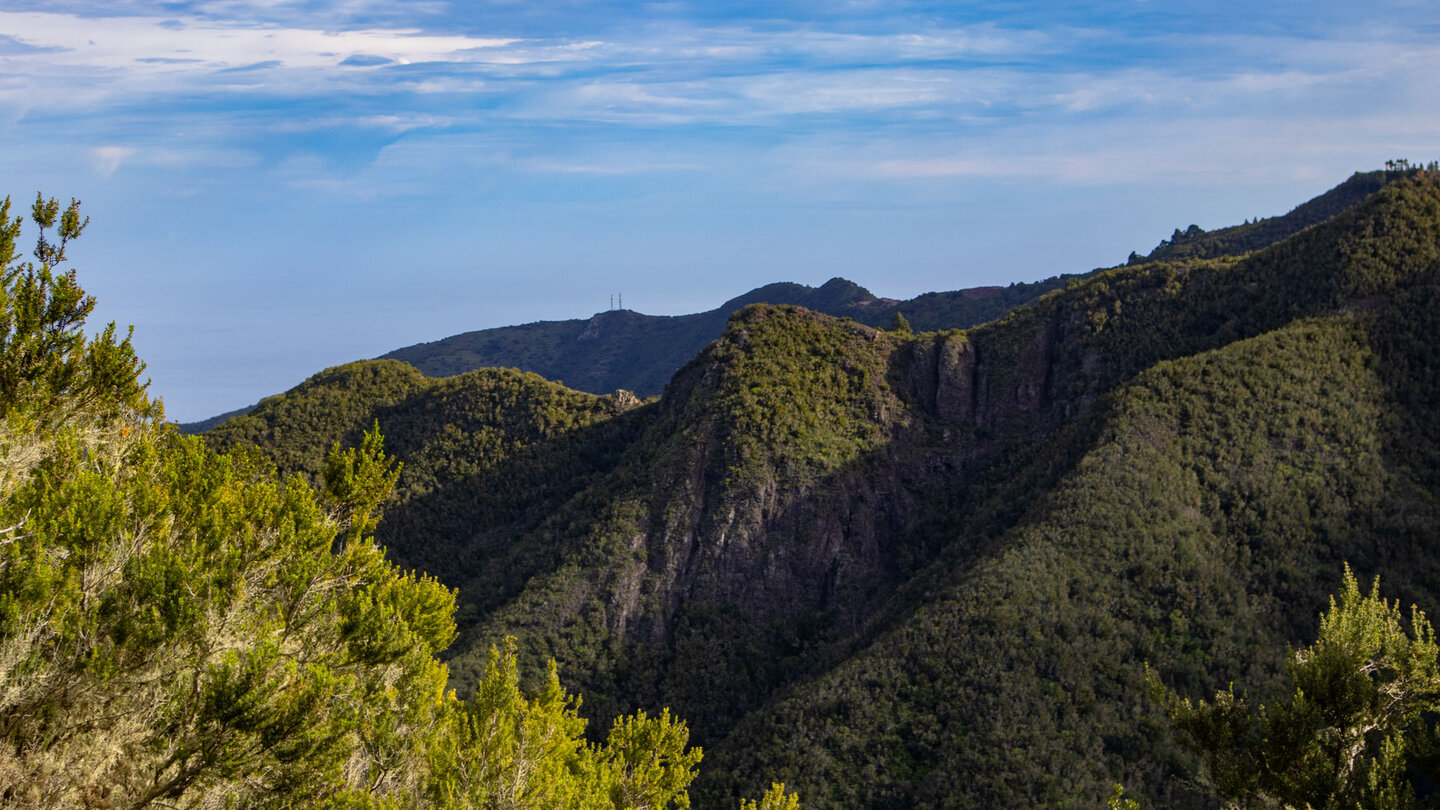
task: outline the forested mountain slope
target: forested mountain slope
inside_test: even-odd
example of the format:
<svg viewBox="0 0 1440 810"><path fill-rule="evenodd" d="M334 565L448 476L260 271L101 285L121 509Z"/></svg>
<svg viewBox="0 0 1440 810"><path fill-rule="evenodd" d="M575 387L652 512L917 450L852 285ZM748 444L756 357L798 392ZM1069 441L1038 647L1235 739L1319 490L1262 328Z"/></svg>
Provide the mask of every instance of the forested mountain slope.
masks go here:
<svg viewBox="0 0 1440 810"><path fill-rule="evenodd" d="M238 416L206 434L207 442L221 451L245 444L259 445L283 468L317 481L332 444L355 445L377 421L385 432L387 446L406 466L375 537L401 565L440 572L450 584L463 584L471 574L486 578L478 594L467 588L461 614L505 593L492 581L499 575L524 581L515 564L489 566L492 554L505 552L510 537L523 533L613 465L649 417L637 398L623 393L601 397L571 390L537 376L508 369L483 369L449 378L427 378L409 365L393 360L362 361L326 370L282 396L267 399L249 414Z"/></svg>
<svg viewBox="0 0 1440 810"><path fill-rule="evenodd" d="M586 320L549 321L480 330L398 349L380 358L404 361L431 377L452 376L483 368L513 368L538 374L579 391L606 394L625 389L646 398L660 393L676 370L722 333L730 314L752 303L790 304L876 326L889 326L900 313L918 330L962 328L992 320L1063 285L1074 276L1059 276L1037 282L927 293L907 301L878 298L860 286L837 277L817 288L786 282L770 284L743 294L708 312L677 316L651 316L624 309L601 312ZM259 403L202 420L179 425L182 431L199 435L259 407Z"/></svg>
<svg viewBox="0 0 1440 810"><path fill-rule="evenodd" d="M1261 218L1238 225L1207 232L1193 225L1183 231L1177 228L1171 238L1163 241L1144 260L1156 261L1236 255L1260 249L1325 220L1356 204L1392 180L1409 174L1405 171L1358 172L1339 185L1323 194L1298 206L1285 215ZM1136 256L1132 263L1143 260Z"/></svg>
<svg viewBox="0 0 1440 810"><path fill-rule="evenodd" d="M622 388L646 397L660 393L675 371L721 334L731 313L754 302L798 306L876 326L887 326L901 312L919 329L964 328L991 320L1064 284L1067 277L1055 277L1044 281L923 295L907 302L877 298L866 289L838 277L817 288L791 283L773 283L741 295L708 312L679 316L650 316L627 310L603 311L586 320L541 322L476 331L392 351L383 357L408 362L430 376L448 376L483 367L513 367L536 373L579 390L605 394Z"/></svg>
<svg viewBox="0 0 1440 810"><path fill-rule="evenodd" d="M731 299L711 311L679 316L651 316L628 310L610 310L585 319L549 321L479 330L394 350L381 358L405 361L431 377L451 376L486 367L515 368L536 373L577 390L600 394L626 389L645 397L659 394L676 370L722 333L729 315L752 302L799 306L880 328L890 327L899 313L919 332L969 328L996 319L1081 276L1061 275L1040 281L928 293L903 301L878 297L855 283L836 277L818 288L792 283L772 283ZM1284 214L1213 231L1178 229L1146 258L1133 255L1130 263L1234 255L1263 248L1351 207L1403 172L1359 172L1338 186ZM198 434L254 409L250 406L181 426L182 431Z"/></svg>
<svg viewBox="0 0 1440 810"><path fill-rule="evenodd" d="M486 503L430 533L415 496L390 508L409 524L385 538L393 553L462 587L462 627L451 671L473 673L490 641L513 633L525 658L555 657L598 719L632 707L669 706L688 719L711 764L700 785L700 806L722 806L766 777L784 778L814 807L1097 806L1118 779L1155 806L1210 806L1140 681L1147 659L1167 682L1196 694L1232 679L1262 685L1277 674L1286 646L1307 637L1345 559L1363 576L1382 573L1390 592L1431 605L1440 602L1440 560L1430 547L1440 525L1440 360L1433 345L1440 328L1440 180L1412 173L1318 225L1248 255L1139 264L1098 273L976 330L919 334L887 332L794 307L750 306L732 317L722 338L681 368L657 403L627 409L528 378L514 409L539 396L567 415L554 438L498 411L470 422L436 414L459 447L468 431L489 432L498 450L457 479L424 455L401 452L399 435L425 433L409 415L429 394L331 413L321 406L294 407L335 422L304 435L305 456L376 418L431 494ZM278 458L295 432L273 433L286 396L253 415L246 433L213 430L212 441L267 440ZM520 450L536 481L561 482L531 499L524 486L489 490ZM309 397L321 403L337 382L318 379ZM483 376L422 384L474 385ZM549 447L592 447L589 455Z"/></svg>
<svg viewBox="0 0 1440 810"><path fill-rule="evenodd" d="M702 753L689 745L686 724L665 711L615 719L603 743L592 743L552 663L538 690L522 690L513 642L493 648L466 701L447 688L448 671L434 656L454 639L455 593L434 579L399 570L373 542L374 510L389 494L398 474L377 432L327 454L313 488L299 475L278 476L274 464L250 448L219 455L168 423L139 376L145 367L113 324L87 335L86 322L96 305L65 255L89 224L74 199L67 208L38 194L28 217L38 232L31 262L15 251L26 218L11 218L11 198L0 199L0 545L0 809L70 808L346 808L350 810L468 810L481 807L625 810L690 807L687 791ZM518 414L532 427L564 428L567 413L583 418L584 398ZM404 375L365 374L347 375L353 388L383 395L404 390ZM524 387L524 379L476 385L478 409ZM797 799L774 784L750 810L796 810Z"/></svg>

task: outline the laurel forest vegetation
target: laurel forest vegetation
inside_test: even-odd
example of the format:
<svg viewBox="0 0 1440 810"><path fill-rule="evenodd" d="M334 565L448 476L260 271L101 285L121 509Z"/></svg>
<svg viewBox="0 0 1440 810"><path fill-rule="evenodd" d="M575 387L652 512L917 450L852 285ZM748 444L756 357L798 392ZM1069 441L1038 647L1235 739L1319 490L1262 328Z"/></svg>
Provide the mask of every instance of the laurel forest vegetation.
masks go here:
<svg viewBox="0 0 1440 810"><path fill-rule="evenodd" d="M435 657L455 639L455 593L431 577L399 569L372 539L380 509L403 473L373 429L351 447L332 444L311 477L279 473L273 461L242 446L221 454L170 426L141 378L144 366L113 324L88 337L83 327L95 304L66 264L68 250L86 227L77 206L38 196L28 217L40 231L32 261L17 252L24 218L0 203L0 661L0 808L413 807L684 808L701 759L684 722L665 711L621 716L601 739L587 740L578 697L561 685L555 665L524 678L513 641L493 645L462 700L447 686L448 668ZM794 809L795 796L774 785L745 808Z"/></svg>
<svg viewBox="0 0 1440 810"><path fill-rule="evenodd" d="M1378 577L1366 596L1346 565L1338 601L1332 595L1314 643L1291 653L1286 669L1295 693L1284 701L1261 706L1232 686L1216 693L1213 702L1193 702L1164 686L1154 673L1147 674L1151 693L1166 709L1184 745L1199 755L1205 780L1230 807L1397 810L1417 807L1417 784L1433 799L1440 772L1440 662L1433 627L1417 606L1410 609L1408 633L1399 605L1380 598Z"/></svg>
<svg viewBox="0 0 1440 810"><path fill-rule="evenodd" d="M795 303L745 299L712 341L676 369L658 398L578 392L532 371L467 367L492 339L518 360L533 354L626 350L655 359L606 331L634 313L609 312L565 338L477 333L327 370L204 434L209 449L230 456L258 455L325 492L334 441L364 449L377 421L404 470L375 534L391 559L456 588L455 641L440 654L460 699L473 700L496 651L513 650L524 688L540 689L549 659L586 701L577 708L592 746L603 744L612 717L672 710L707 756L688 792L699 807L732 807L781 780L814 808L1097 807L1213 808L1221 799L1261 807L1292 800L1271 788L1238 800L1153 692L1145 670L1193 706L1225 683L1245 684L1273 721L1289 686L1286 652L1318 636L1317 612L1346 562L1408 603L1431 604L1440 593L1440 343L1440 177L1426 169L1360 173L1288 214L1209 232L1183 231L1146 259L983 300L1015 306L963 331L943 320L966 292L885 303L840 282L779 293L837 307L838 318ZM1406 763L1424 751L1416 725L1404 727ZM455 361L454 376L425 376L439 357Z"/></svg>
<svg viewBox="0 0 1440 810"><path fill-rule="evenodd" d="M1440 175L1399 163L1354 177L1285 215L1212 231L1185 229L1127 264L1020 288L933 294L893 303L836 279L817 289L777 284L736 300L736 312L663 324L620 310L583 322L476 333L326 370L195 438L166 423L125 334L81 329L93 305L64 262L85 223L78 210L40 197L29 214L41 235L32 261L16 254L21 222L4 209L0 376L0 805L7 807L630 807L821 808L1137 807L1405 807L1435 804L1437 673L1431 625L1358 586L1376 576L1405 604L1434 605L1440 588ZM567 352L653 388L587 394L535 372ZM501 357L545 360L525 370L474 367ZM1317 616L1342 569L1340 596ZM681 338L704 346L681 359Z"/></svg>

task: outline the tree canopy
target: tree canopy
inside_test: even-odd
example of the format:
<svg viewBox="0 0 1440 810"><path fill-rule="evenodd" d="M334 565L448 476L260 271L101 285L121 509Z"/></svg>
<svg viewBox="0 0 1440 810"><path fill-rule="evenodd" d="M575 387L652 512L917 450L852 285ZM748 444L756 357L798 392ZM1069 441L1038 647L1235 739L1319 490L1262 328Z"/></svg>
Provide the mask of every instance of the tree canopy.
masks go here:
<svg viewBox="0 0 1440 810"><path fill-rule="evenodd" d="M1433 785L1436 775L1434 715L1440 708L1440 662L1433 628L1423 612L1412 605L1407 630L1399 606L1380 597L1378 577L1366 596L1347 565L1338 600L1332 597L1314 643L1293 653L1287 669L1296 689L1289 699L1260 706L1232 686L1217 692L1213 701L1192 703L1162 685L1153 673L1149 676L1152 691L1162 701L1184 743L1199 755L1205 775L1216 793L1231 807L1336 808L1392 809L1416 807L1415 781Z"/></svg>
<svg viewBox="0 0 1440 810"><path fill-rule="evenodd" d="M0 808L291 807L377 808L468 807L683 808L702 752L689 746L687 725L665 712L620 718L604 743L586 742L578 698L564 691L553 663L538 693L524 691L512 642L494 650L470 701L447 689L447 669L434 657L454 639L454 593L433 579L398 569L370 537L399 472L376 427L355 448L332 447L318 489L299 476L282 477L259 453L239 447L221 455L164 422L160 404L149 399L129 339L117 340L113 324L91 338L82 330L95 302L61 264L85 225L78 206L38 197L30 216L40 233L33 263L15 252L23 221L0 204L0 668ZM782 790L762 806L789 808Z"/></svg>

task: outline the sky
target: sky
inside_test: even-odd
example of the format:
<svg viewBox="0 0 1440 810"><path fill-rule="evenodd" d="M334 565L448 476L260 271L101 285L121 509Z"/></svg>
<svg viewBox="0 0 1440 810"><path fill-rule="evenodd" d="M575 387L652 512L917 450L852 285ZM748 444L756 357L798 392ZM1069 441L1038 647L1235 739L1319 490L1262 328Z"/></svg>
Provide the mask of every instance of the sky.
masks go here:
<svg viewBox="0 0 1440 810"><path fill-rule="evenodd" d="M1440 160L1440 16L1432 0L1251 0L1247 2L828 2L421 0L0 0L0 189L26 208L36 193L81 200L92 224L68 252L83 285L99 298L95 321L134 325L134 341L170 419L198 420L288 389L322 368L479 328L591 316L621 294L626 308L655 315L704 311L763 283L847 278L886 298L1035 279L1118 264L1192 222L1208 229L1280 213L1387 159Z"/></svg>

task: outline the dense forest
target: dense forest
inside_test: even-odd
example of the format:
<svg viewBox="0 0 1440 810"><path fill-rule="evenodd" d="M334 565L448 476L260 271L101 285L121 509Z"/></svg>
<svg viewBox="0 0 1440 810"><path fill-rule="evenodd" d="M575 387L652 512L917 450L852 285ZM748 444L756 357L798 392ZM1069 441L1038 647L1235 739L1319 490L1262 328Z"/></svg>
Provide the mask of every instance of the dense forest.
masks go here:
<svg viewBox="0 0 1440 810"><path fill-rule="evenodd" d="M652 316L616 308L585 319L539 322L474 331L390 351L382 358L401 360L434 377L454 376L482 368L514 368L531 372L579 391L603 394L625 389L646 398L660 393L676 371L722 333L731 314L749 304L794 305L879 328L891 328L898 321L920 331L967 329L999 318L1011 311L1096 270L1030 282L927 293L908 300L884 299L845 279L835 278L816 288L794 283L774 283L744 293L707 312L678 316ZM1236 255L1269 245L1339 213L1406 171L1361 172L1329 191L1283 215L1207 232L1194 224L1164 240L1146 257L1132 252L1129 263ZM255 408L251 406L180 426L188 432L201 433Z"/></svg>
<svg viewBox="0 0 1440 810"><path fill-rule="evenodd" d="M1381 574L1390 595L1426 606L1440 603L1440 558L1432 551L1440 518L1440 179L1412 170L1361 174L1288 215L1167 243L1148 258L1078 277L980 327L938 331L920 315L867 323L791 305L749 304L731 315L721 335L677 371L655 401L578 393L533 375L491 369L434 379L388 359L335 368L205 435L209 446L227 452L254 443L281 467L319 481L332 442L356 443L376 423L406 467L376 535L395 560L457 588L457 640L444 654L454 686L466 695L496 646L511 637L522 669L539 673L548 659L582 692L597 741L613 715L668 708L686 719L707 760L691 791L700 806L728 806L782 779L815 807L1100 806L1119 782L1142 806L1213 807L1223 791L1174 707L1239 682L1266 704L1286 690L1287 654L1318 636L1317 619L1347 562L1364 581Z"/></svg>
<svg viewBox="0 0 1440 810"><path fill-rule="evenodd" d="M737 297L708 312L679 316L650 316L623 309L598 313L588 320L555 321L480 330L393 351L383 357L405 361L430 376L450 376L485 367L512 367L532 372L575 389L600 394L626 389L644 397L660 394L675 372L723 332L730 314L751 304L793 305L878 327L891 325L898 316L922 330L966 328L989 321L1068 283L1069 275L1039 281L927 294L903 301L880 298L852 282L837 277L816 288L792 283L770 284Z"/></svg>
<svg viewBox="0 0 1440 810"><path fill-rule="evenodd" d="M882 318L839 317L793 303L744 302L653 398L573 390L533 372L481 367L442 377L389 357L332 368L197 437L181 434L141 381L144 366L116 327L84 331L94 305L65 256L86 225L77 207L38 197L28 217L40 235L31 261L18 252L23 217L0 212L0 807L661 807L822 808L1083 807L1410 807L1435 801L1440 769L1440 651L1427 618L1392 604L1440 605L1440 176L1408 169L1362 174L1286 216L1168 242L1148 258L1066 279L1027 304L998 294L994 321L941 330L919 310L885 306ZM841 281L825 295L857 295Z"/></svg>
<svg viewBox="0 0 1440 810"><path fill-rule="evenodd" d="M905 301L880 298L852 282L836 277L817 288L793 283L775 283L750 291L706 312L679 316L652 316L614 308L585 320L549 321L479 330L395 350L380 358L403 361L430 377L447 377L487 368L512 368L531 372L579 391L602 394L625 390L646 398L660 394L675 372L721 334L732 312L753 303L794 305L875 326L890 326L899 321L926 330L966 328L995 319L1067 283L1074 276L1059 276L1036 282L1019 282L1004 286L927 293ZM199 434L255 409L256 404L180 426L186 432Z"/></svg>
<svg viewBox="0 0 1440 810"><path fill-rule="evenodd" d="M664 709L616 718L590 742L578 697L562 687L553 662L536 670L527 687L512 638L491 645L459 700L446 667L435 657L455 639L455 593L432 577L400 570L373 540L378 506L390 496L400 470L377 431L365 432L348 448L333 442L310 477L280 474L273 462L248 447L220 455L168 423L141 381L144 366L112 324L91 337L83 329L95 303L63 263L87 224L78 207L38 196L29 216L39 233L32 262L16 251L24 219L0 202L0 547L0 807L9 808L611 808L684 808L703 752L690 744L687 724ZM591 415L570 396L554 407L566 417L532 426L539 431L584 423ZM773 784L747 810L796 810L796 796ZM369 392L380 398L393 389L373 381Z"/></svg>

